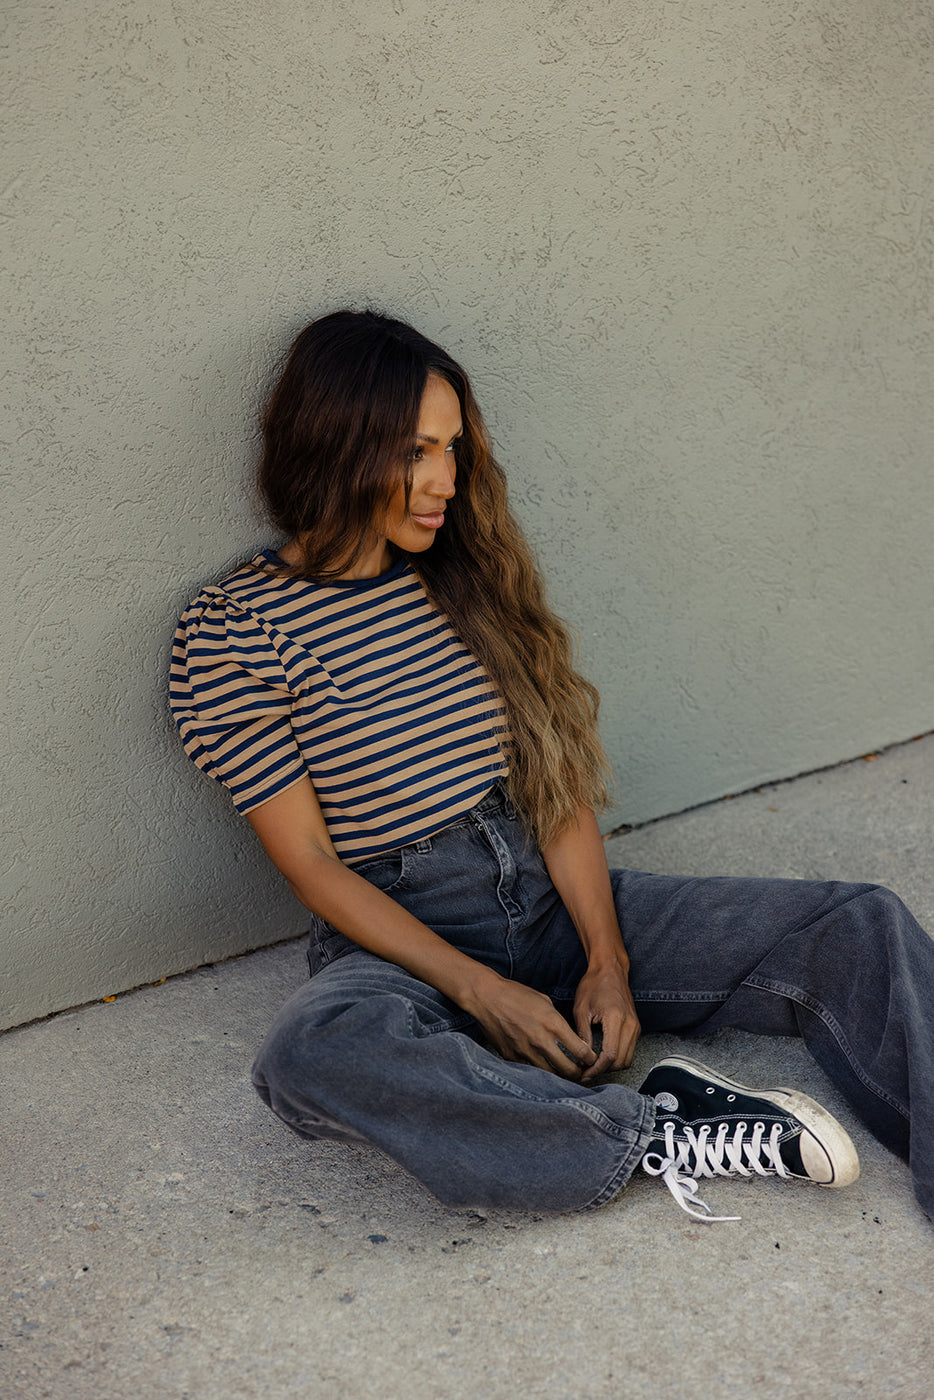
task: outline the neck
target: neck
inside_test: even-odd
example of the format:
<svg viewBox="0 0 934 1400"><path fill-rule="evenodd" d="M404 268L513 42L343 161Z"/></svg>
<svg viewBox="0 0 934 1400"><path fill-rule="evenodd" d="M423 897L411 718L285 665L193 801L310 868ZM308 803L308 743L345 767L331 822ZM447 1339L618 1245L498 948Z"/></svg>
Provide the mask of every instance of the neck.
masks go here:
<svg viewBox="0 0 934 1400"><path fill-rule="evenodd" d="M376 577L388 570L393 561L393 556L386 540L381 540L378 546L360 556L355 562L339 575L341 580L351 580L371 578Z"/></svg>
<svg viewBox="0 0 934 1400"><path fill-rule="evenodd" d="M379 539L375 544L338 575L339 580L349 581L376 577L388 570L393 562L393 555L386 539ZM278 553L285 562L293 566L301 564L303 557L302 545L298 538L294 538L278 549Z"/></svg>

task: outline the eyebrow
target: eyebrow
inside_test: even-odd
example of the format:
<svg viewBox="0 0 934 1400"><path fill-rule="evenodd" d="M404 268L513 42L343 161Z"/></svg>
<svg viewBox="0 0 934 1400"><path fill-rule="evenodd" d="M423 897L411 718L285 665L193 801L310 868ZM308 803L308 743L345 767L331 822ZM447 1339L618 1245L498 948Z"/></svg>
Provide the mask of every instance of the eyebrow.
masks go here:
<svg viewBox="0 0 934 1400"><path fill-rule="evenodd" d="M432 445L438 445L440 440L435 437L419 433L416 436L416 441L428 443ZM452 440L463 435L463 425L452 436Z"/></svg>

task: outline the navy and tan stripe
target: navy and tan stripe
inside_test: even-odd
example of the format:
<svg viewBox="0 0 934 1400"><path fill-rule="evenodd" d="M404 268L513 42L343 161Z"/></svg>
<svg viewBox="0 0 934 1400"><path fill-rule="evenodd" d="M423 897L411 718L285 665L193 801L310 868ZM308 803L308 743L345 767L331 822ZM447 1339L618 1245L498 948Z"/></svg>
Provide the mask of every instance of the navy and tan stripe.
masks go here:
<svg viewBox="0 0 934 1400"><path fill-rule="evenodd" d="M171 703L188 754L200 767L227 786L238 809L246 813L310 773L337 851L350 863L432 835L475 805L507 768L505 709L487 674L430 601L413 570L403 560L379 578L322 585L300 579L283 579L265 572L262 554L220 585L205 589L181 618L173 652Z"/></svg>

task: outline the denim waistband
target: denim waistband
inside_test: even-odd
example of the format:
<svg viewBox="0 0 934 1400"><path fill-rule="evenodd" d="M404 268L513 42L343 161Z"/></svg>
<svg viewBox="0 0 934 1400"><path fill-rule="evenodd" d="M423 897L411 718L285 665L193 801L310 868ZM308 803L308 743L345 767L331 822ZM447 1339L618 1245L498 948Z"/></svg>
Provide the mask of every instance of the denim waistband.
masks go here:
<svg viewBox="0 0 934 1400"><path fill-rule="evenodd" d="M477 815L482 814L492 815L499 812L511 819L518 815L504 781L498 778L489 790L475 805L429 836L401 846L391 848L350 864L350 868L365 875L369 867L374 867L393 855L410 851L424 853L432 849L432 844L448 834L457 831L473 824Z"/></svg>

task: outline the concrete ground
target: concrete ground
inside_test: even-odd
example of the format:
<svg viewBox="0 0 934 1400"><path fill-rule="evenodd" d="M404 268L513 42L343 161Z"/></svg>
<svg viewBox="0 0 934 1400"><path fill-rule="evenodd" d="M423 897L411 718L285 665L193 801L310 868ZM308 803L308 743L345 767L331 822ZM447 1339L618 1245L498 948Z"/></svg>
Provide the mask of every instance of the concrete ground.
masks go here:
<svg viewBox="0 0 934 1400"><path fill-rule="evenodd" d="M0 1394L8 1400L232 1400L236 1397L379 1397L383 1400L541 1397L550 1400L700 1400L709 1396L919 1400L930 1395L934 1368L934 1227L913 1201L906 1169L861 1128L796 1041L725 1032L698 1043L646 1037L628 1079L636 1085L655 1058L680 1048L748 1081L796 1084L833 1108L854 1136L863 1166L860 1181L840 1193L772 1181L707 1183L702 1193L718 1213L741 1213L741 1224L702 1225L679 1212L662 1183L641 1175L613 1204L588 1216L559 1217L446 1210L375 1150L300 1142L267 1113L249 1087L247 1065L278 1005L305 974L301 942L294 941L16 1030L0 1038L2 1262L0 1266ZM616 837L608 843L612 863L663 871L870 879L889 884L934 928L931 817L934 806L934 735L877 756L718 803Z"/></svg>

